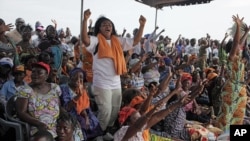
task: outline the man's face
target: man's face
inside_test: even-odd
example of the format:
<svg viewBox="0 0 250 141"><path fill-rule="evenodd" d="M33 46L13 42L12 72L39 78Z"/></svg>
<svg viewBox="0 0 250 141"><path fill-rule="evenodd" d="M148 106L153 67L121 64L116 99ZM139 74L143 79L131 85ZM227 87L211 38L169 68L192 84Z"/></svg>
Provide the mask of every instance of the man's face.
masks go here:
<svg viewBox="0 0 250 141"><path fill-rule="evenodd" d="M16 24L15 22L16 28L19 32L20 31L20 27L23 25L25 25L25 21L23 19L20 19L16 20Z"/></svg>

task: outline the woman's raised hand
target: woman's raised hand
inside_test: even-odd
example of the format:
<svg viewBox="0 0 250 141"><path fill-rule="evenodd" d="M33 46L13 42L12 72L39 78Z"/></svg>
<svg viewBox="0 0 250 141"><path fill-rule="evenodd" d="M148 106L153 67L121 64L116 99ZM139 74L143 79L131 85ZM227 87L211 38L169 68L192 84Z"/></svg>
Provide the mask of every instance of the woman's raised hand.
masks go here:
<svg viewBox="0 0 250 141"><path fill-rule="evenodd" d="M89 18L91 14L91 13L90 9L88 9L84 11L84 18L85 20L89 19Z"/></svg>
<svg viewBox="0 0 250 141"><path fill-rule="evenodd" d="M11 23L6 25L5 24L4 31L9 31L14 28L12 27L15 25L12 25Z"/></svg>
<svg viewBox="0 0 250 141"><path fill-rule="evenodd" d="M141 15L139 19L139 20L140 25L143 25L144 26L146 22L146 18L145 17Z"/></svg>
<svg viewBox="0 0 250 141"><path fill-rule="evenodd" d="M233 17L232 17L235 23L239 25L241 25L243 22L244 18L243 16L240 20L240 17L238 15L237 13L237 15L233 15Z"/></svg>
<svg viewBox="0 0 250 141"><path fill-rule="evenodd" d="M82 95L82 92L84 88L84 86L83 82L79 79L80 80L77 80L76 93L78 95Z"/></svg>

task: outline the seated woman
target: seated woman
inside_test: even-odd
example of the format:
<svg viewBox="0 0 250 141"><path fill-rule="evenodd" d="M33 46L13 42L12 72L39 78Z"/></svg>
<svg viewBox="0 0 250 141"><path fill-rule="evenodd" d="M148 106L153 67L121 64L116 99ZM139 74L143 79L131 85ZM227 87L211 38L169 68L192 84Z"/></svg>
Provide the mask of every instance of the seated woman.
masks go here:
<svg viewBox="0 0 250 141"><path fill-rule="evenodd" d="M202 113L201 108L201 106L199 106L195 99L189 103L186 105L185 105L184 109L186 113L186 119L189 120L193 120L198 121L204 123L208 123L210 120L210 115L209 117L206 113ZM182 73L181 80L182 90L181 96L188 95L190 94L192 90L190 89L191 87L192 82L192 78L191 74L187 73Z"/></svg>
<svg viewBox="0 0 250 141"><path fill-rule="evenodd" d="M61 95L61 91L59 86L57 84L51 83L46 82L50 72L50 68L49 65L42 62L38 62L32 65L32 73L31 77L32 81L29 85L20 86L17 93L16 108L17 114L19 119L20 118L22 121L26 122L31 125L30 134L33 135L39 130L48 130L52 134L54 138L57 137L56 128L56 121L59 115L60 109L60 103L59 96Z"/></svg>
<svg viewBox="0 0 250 141"><path fill-rule="evenodd" d="M173 110L169 115L164 118L164 130L162 134L162 136L170 138L176 138L181 139L186 141L190 141L191 139L189 128L186 128L186 124L187 124L186 120L187 114L186 114L188 109L190 112L190 110L194 103L193 102L194 98L187 103ZM166 107L167 108L171 107L174 104L180 100L178 99L182 99L182 97L189 96L193 97L194 95L195 97L198 96L203 91L204 85L201 81L197 86L196 85L193 89L193 91L189 92L187 91L187 87L189 87L190 86L191 76L186 74L182 75L180 80L181 82L183 91L178 95L170 100L169 101ZM188 94L185 93L188 92Z"/></svg>
<svg viewBox="0 0 250 141"><path fill-rule="evenodd" d="M69 72L70 79L68 83L67 84L63 84L60 86L62 93L60 97L61 102L63 107L72 115L76 117L81 126L82 131L85 139L90 140L88 139L94 138L103 134L103 132L99 124L99 121L90 108L90 102L84 83L86 76L82 69L80 68L76 68Z"/></svg>

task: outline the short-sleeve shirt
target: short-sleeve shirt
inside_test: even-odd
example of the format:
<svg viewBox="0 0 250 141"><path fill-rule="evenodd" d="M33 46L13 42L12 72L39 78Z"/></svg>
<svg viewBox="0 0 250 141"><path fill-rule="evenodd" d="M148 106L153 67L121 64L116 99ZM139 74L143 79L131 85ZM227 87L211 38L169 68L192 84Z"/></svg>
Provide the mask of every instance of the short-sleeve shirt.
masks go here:
<svg viewBox="0 0 250 141"><path fill-rule="evenodd" d="M98 54L98 51L95 55L94 53L99 42L97 37L93 36L90 36L90 45L86 48L93 56L93 85L99 87L99 88L110 89L117 89L121 88L121 84L120 75L117 75L114 66L114 62L112 58L99 58L97 54ZM119 42L120 41L122 48L123 51L125 51L129 50L133 48L133 39L129 38L126 38L118 37ZM109 45L111 41L112 40L106 40Z"/></svg>
<svg viewBox="0 0 250 141"><path fill-rule="evenodd" d="M22 86L18 88L18 91L17 96L23 98L27 98L28 100L28 113L33 117L44 123L48 126L48 131L50 131L54 138L57 136L56 131L56 120L58 119L60 110L59 99L60 94L61 96L61 91L60 87L56 84L55 83L51 83L51 90L46 94L40 94L36 92L34 92L32 88L28 85ZM31 135L35 134L38 130L36 127L32 126L31 127L30 131Z"/></svg>

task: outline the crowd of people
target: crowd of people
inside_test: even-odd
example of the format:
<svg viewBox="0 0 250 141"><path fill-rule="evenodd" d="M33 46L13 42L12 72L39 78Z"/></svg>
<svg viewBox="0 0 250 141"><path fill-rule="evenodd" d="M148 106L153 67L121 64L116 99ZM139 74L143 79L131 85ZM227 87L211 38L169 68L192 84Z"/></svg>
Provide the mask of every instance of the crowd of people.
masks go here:
<svg viewBox="0 0 250 141"><path fill-rule="evenodd" d="M180 35L174 43L170 37L163 35L164 29L158 32L159 27L155 27L151 33L147 34L142 32L147 25L145 16L139 16L139 27L134 29L132 36L125 30L120 34L116 32L115 25L108 17L100 17L92 26L91 12L88 8L84 12L80 37L71 35L70 28L58 28L59 24L55 20L45 28L39 20L35 24L35 30L22 18L16 18L15 25L7 24L0 18L0 101L4 110L10 98L15 97L16 111L16 118L30 125L29 140L36 141L43 138L49 141L107 141L111 140L118 141L147 141L164 140L187 141L229 140L229 129L230 125L250 124L250 93L249 88L250 76L248 70L250 66L250 59L248 39L250 28L237 14L232 16L236 26L235 33L231 38L226 32L224 40L214 39L208 34L198 39L194 38L189 39ZM9 139L9 129L0 126L1 140ZM6 120L4 113L1 118Z"/></svg>

